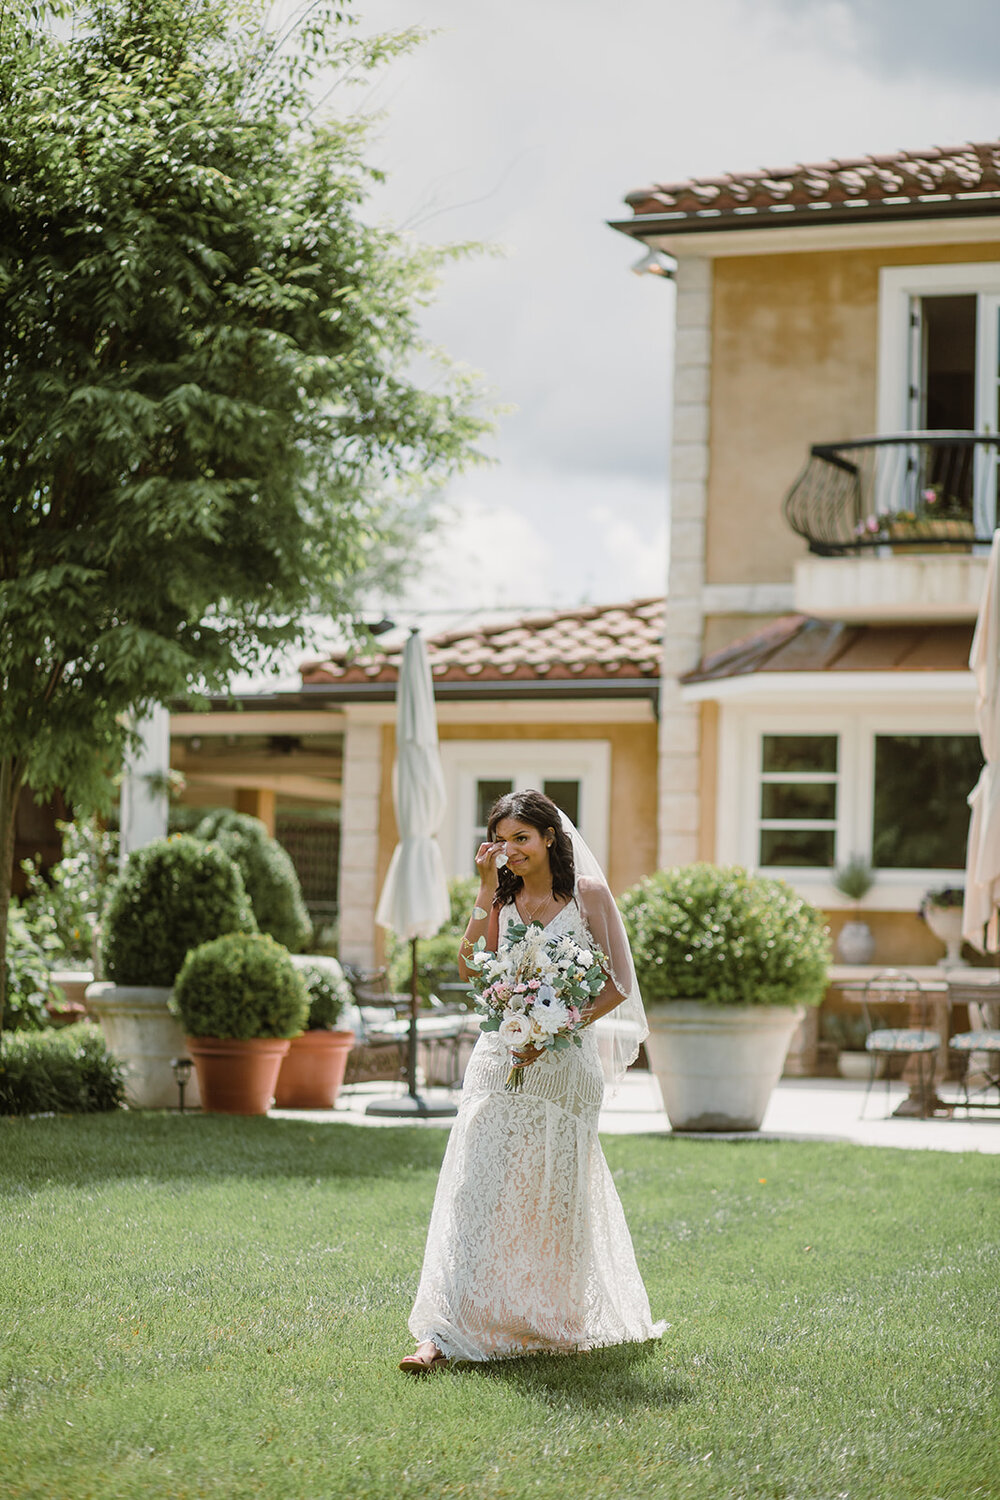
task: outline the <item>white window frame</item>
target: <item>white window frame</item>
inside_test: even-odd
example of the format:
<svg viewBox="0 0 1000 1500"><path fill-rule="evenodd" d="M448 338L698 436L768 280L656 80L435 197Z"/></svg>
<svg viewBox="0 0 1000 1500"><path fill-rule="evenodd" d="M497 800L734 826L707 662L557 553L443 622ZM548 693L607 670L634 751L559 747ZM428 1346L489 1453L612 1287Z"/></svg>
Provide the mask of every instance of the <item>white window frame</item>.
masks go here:
<svg viewBox="0 0 1000 1500"><path fill-rule="evenodd" d="M877 433L882 434L904 432L910 429L909 379L910 373L910 308L912 298L926 296L1000 294L1000 262L970 262L962 263L882 267L879 278L877 381ZM980 336L977 340L981 354L985 342ZM980 372L977 377L977 399L982 376Z"/></svg>
<svg viewBox="0 0 1000 1500"><path fill-rule="evenodd" d="M869 704L830 712L754 709L722 705L717 803L717 857L720 863L736 863L785 880L809 901L831 910L851 904L833 888L830 870L805 867L758 867L762 735L838 735L838 786L835 866L840 866L855 854L870 861L874 792L875 738L879 735L977 735L972 705L965 709L936 706L933 712L913 704L875 708ZM875 885L865 904L871 909L916 910L928 888L956 883L961 872L939 869L878 871Z"/></svg>
<svg viewBox="0 0 1000 1500"><path fill-rule="evenodd" d="M447 809L440 840L448 878L472 874L471 851L476 828L476 783L481 780L513 780L515 791L540 786L546 780L577 780L580 784L579 830L604 869L608 868L611 750L608 740L518 740L442 741L440 747L447 794Z"/></svg>

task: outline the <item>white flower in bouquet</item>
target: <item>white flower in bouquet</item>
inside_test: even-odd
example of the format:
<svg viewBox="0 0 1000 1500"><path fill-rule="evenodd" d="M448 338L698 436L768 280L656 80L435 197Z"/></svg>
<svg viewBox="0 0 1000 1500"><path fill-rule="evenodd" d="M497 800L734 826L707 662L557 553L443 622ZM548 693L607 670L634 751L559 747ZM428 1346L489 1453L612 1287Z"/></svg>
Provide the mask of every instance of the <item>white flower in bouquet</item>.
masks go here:
<svg viewBox="0 0 1000 1500"><path fill-rule="evenodd" d="M567 1027L569 1023L569 1015L567 1007L554 993L550 986L544 985L538 992L534 1003L531 1008L531 1017L540 1030L551 1037Z"/></svg>
<svg viewBox="0 0 1000 1500"><path fill-rule="evenodd" d="M499 1035L502 1041L510 1048L514 1050L529 1043L532 1033L532 1023L528 1016L521 1012L507 1011L504 1015L499 1027Z"/></svg>

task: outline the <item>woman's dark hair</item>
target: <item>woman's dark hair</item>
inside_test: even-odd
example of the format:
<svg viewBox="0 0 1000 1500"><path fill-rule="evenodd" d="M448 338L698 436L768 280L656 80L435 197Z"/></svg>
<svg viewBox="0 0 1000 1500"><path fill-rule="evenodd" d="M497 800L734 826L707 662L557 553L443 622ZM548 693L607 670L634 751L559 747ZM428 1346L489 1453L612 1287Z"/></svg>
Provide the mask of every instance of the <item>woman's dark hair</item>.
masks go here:
<svg viewBox="0 0 1000 1500"><path fill-rule="evenodd" d="M568 900L574 898L575 874L572 840L563 826L559 810L554 802L538 790L529 789L506 794L497 800L489 814L487 832L489 841L494 843L496 826L505 819L514 819L535 828L544 835L551 830L554 839L549 851L553 895ZM498 871L498 888L494 904L499 907L513 902L523 883L522 878L505 866Z"/></svg>

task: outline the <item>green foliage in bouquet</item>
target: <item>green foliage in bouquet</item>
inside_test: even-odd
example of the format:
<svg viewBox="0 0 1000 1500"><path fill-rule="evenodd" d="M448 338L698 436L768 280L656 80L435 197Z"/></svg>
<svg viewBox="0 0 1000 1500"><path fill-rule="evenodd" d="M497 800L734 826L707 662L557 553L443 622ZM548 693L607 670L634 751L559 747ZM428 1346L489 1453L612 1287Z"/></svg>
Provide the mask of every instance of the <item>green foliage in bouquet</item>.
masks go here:
<svg viewBox="0 0 1000 1500"><path fill-rule="evenodd" d="M124 1101L124 1083L121 1065L108 1051L99 1026L83 1021L61 1029L19 1033L6 1038L0 1058L0 1115L87 1113L118 1109Z"/></svg>
<svg viewBox="0 0 1000 1500"><path fill-rule="evenodd" d="M248 815L224 810L209 814L197 826L196 837L219 844L239 866L259 930L269 934L291 951L300 952L306 948L311 937L312 928L296 871L290 857L278 841L270 836L261 820Z"/></svg>
<svg viewBox="0 0 1000 1500"><path fill-rule="evenodd" d="M831 955L829 934L821 914L798 896L784 881L753 875L743 868L700 863L656 872L627 890L620 903L632 948L637 975L646 1003L659 1000L693 1000L727 1006L819 1004L824 994Z"/></svg>
<svg viewBox="0 0 1000 1500"><path fill-rule="evenodd" d="M336 960L328 957L322 964L297 965L297 970L305 982L308 992L309 1010L305 1030L335 1030L340 1025L345 1009L352 1003L353 997L350 986Z"/></svg>
<svg viewBox="0 0 1000 1500"><path fill-rule="evenodd" d="M107 976L120 985L172 986L189 950L226 932L256 932L256 924L239 869L223 849L182 834L152 843L134 852L113 888L105 918L104 957Z"/></svg>
<svg viewBox="0 0 1000 1500"><path fill-rule="evenodd" d="M291 1037L304 1031L310 1010L306 981L292 962L287 949L265 934L231 933L197 947L188 954L174 987L173 1006L188 1036L245 1039Z"/></svg>

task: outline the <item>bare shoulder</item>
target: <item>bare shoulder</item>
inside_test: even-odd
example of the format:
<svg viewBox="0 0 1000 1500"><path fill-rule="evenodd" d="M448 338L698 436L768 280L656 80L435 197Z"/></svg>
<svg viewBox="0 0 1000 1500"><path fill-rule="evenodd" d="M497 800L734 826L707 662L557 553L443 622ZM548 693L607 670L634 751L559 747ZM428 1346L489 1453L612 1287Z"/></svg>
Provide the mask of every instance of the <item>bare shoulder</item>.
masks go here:
<svg viewBox="0 0 1000 1500"><path fill-rule="evenodd" d="M597 877L580 875L577 881L577 891L582 904L588 907L597 908L613 903L613 898L606 883Z"/></svg>

